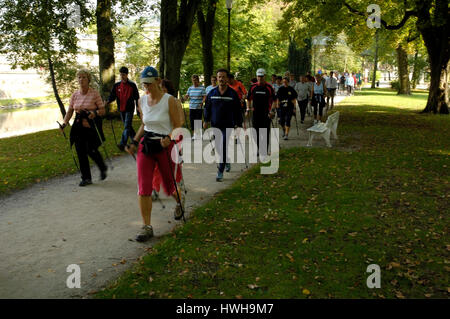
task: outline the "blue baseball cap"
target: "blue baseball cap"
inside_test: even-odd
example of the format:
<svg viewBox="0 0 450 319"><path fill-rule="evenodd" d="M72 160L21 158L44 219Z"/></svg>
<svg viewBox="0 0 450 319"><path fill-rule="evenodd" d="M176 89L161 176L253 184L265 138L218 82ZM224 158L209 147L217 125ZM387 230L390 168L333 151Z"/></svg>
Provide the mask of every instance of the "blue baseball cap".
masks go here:
<svg viewBox="0 0 450 319"><path fill-rule="evenodd" d="M158 73L156 69L150 66L148 66L144 68L145 69L141 72L140 79L141 83L153 83L156 79L158 77Z"/></svg>

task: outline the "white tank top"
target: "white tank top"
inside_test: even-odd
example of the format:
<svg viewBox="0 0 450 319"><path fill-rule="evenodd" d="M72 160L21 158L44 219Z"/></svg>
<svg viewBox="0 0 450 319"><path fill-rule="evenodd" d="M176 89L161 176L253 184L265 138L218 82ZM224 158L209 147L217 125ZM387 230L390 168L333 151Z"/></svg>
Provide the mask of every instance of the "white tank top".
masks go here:
<svg viewBox="0 0 450 319"><path fill-rule="evenodd" d="M157 104L149 106L147 102L148 100L147 95L141 96L141 106L143 118L144 128L145 131L153 132L159 134L168 135L173 131L171 120L170 122L169 107L169 103L168 103L170 95L165 93Z"/></svg>

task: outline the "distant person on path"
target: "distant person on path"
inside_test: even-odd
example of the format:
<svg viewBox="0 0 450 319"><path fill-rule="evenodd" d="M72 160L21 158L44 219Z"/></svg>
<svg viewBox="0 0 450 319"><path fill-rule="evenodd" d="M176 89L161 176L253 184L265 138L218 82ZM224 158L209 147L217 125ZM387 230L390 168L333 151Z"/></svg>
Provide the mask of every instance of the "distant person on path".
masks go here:
<svg viewBox="0 0 450 319"><path fill-rule="evenodd" d="M232 73L228 73L228 84L231 88L235 90L238 95L240 102L241 106L240 110L244 122L245 116L246 106L245 99L247 95L247 91L244 85L239 81L237 81Z"/></svg>
<svg viewBox="0 0 450 319"><path fill-rule="evenodd" d="M258 154L265 156L268 154L260 154L261 146L265 144L266 150L268 153L271 120L274 116L271 108L275 108L275 96L273 88L270 84L265 81L265 69L259 68L256 73L258 82L252 85L248 93L248 102L247 112L252 111L253 115L252 119L253 125L256 131L256 139L258 150ZM266 134L264 134L262 129L266 129Z"/></svg>
<svg viewBox="0 0 450 319"><path fill-rule="evenodd" d="M211 75L211 85L210 85L205 89L206 93L206 95L208 95L210 91L216 87L217 87L217 78L214 74L212 77Z"/></svg>
<svg viewBox="0 0 450 319"><path fill-rule="evenodd" d="M344 94L345 90L346 80L346 78L344 74L341 74L340 79L339 77L340 90L341 94Z"/></svg>
<svg viewBox="0 0 450 319"><path fill-rule="evenodd" d="M297 82L296 87L295 85L295 90L297 94L297 98L301 116L301 122L303 125L304 121L307 107L312 88L308 81L306 76L301 76L300 78L300 82Z"/></svg>
<svg viewBox="0 0 450 319"><path fill-rule="evenodd" d="M271 85L274 87L275 84L277 79L277 75L276 74L272 74L271 79Z"/></svg>
<svg viewBox="0 0 450 319"><path fill-rule="evenodd" d="M320 74L316 74L316 81L313 86L311 94L312 98L312 102L311 103L313 107L314 116L315 120L314 119L314 124L321 122L323 113L323 109L325 105L325 98L324 98L327 93L327 89L325 83L325 82Z"/></svg>
<svg viewBox="0 0 450 319"><path fill-rule="evenodd" d="M362 74L360 70L356 75L357 83L357 87L360 91L361 90L362 84Z"/></svg>
<svg viewBox="0 0 450 319"><path fill-rule="evenodd" d="M202 120L203 109L202 109L204 101L206 97L206 91L204 87L200 85L199 80L199 76L194 74L191 78L193 85L189 87L185 96L184 97L185 100L190 99L189 107L190 121L191 128L194 133L192 139L200 139L200 131L195 131L194 120ZM197 129L201 130L201 126Z"/></svg>
<svg viewBox="0 0 450 319"><path fill-rule="evenodd" d="M334 72L332 70L329 77L325 82L328 94L327 95L327 99L326 104L330 107L330 111L334 106L334 99L337 87L337 80L334 76ZM331 100L331 106L330 103L330 98Z"/></svg>
<svg viewBox="0 0 450 319"><path fill-rule="evenodd" d="M134 154L137 149L137 168L138 190L138 198L143 224L142 230L136 237L136 241L140 242L144 242L148 240L154 235L151 223L153 179L155 166L157 165L162 179L162 183L165 193L176 198L177 204L174 214L175 219L181 219L182 215L182 207L183 199L180 200L176 195L177 191L174 181L174 170L176 166L172 160L171 153L174 143L171 139L172 131L181 126L179 111L176 100L173 96L163 92L160 87L161 80L158 76L158 72L152 67L148 66L141 73L140 79L144 86L145 91L145 95L140 98L138 106L142 117L142 123L131 145L126 149L130 154ZM182 195L179 190L178 195Z"/></svg>
<svg viewBox="0 0 450 319"><path fill-rule="evenodd" d="M275 97L277 101L277 106L280 110L279 124L282 126L283 130L282 135L284 138L284 140L288 140L288 135L289 135L291 119L295 110L295 105L297 97L297 94L294 88L289 85L290 78L286 77L283 80L283 86L279 88L277 93Z"/></svg>
<svg viewBox="0 0 450 319"><path fill-rule="evenodd" d="M119 69L121 81L114 84L105 106L116 100L116 102L124 127L120 143L116 146L123 152L129 140L133 139L136 133L133 128L132 123L134 112L139 99L139 93L136 84L128 79L128 68L122 67Z"/></svg>
<svg viewBox="0 0 450 319"><path fill-rule="evenodd" d="M347 89L347 95L351 95L353 93L354 81L353 77L350 75L349 74L346 78L346 82L345 82Z"/></svg>
<svg viewBox="0 0 450 319"><path fill-rule="evenodd" d="M205 105L204 116L205 121L204 126L205 130L211 122L211 126L220 130L222 134L222 138L220 141L217 136L215 137L216 149L220 157L220 161L216 178L217 183L223 180L224 169L228 172L231 170L231 166L228 162L227 153L227 148L230 135L233 128L242 126L241 103L237 92L228 85L228 70L224 69L219 69L217 72L217 76L219 85L208 94Z"/></svg>
<svg viewBox="0 0 450 319"><path fill-rule="evenodd" d="M296 83L297 83L295 79L295 74L291 73L289 75L289 87L290 85L293 89L294 88Z"/></svg>
<svg viewBox="0 0 450 319"><path fill-rule="evenodd" d="M107 168L101 154L98 149L105 140L102 128L102 121L101 116L105 115L105 109L104 104L98 91L90 87L91 79L90 71L86 69L80 69L77 73L78 82L80 89L73 93L70 100L68 110L64 118L62 129L68 124L74 112L77 113L70 132L70 143L75 145L81 172L81 181L78 186L84 186L92 184L92 180L90 166L88 156L96 163L100 171L100 179L103 180L107 177Z"/></svg>

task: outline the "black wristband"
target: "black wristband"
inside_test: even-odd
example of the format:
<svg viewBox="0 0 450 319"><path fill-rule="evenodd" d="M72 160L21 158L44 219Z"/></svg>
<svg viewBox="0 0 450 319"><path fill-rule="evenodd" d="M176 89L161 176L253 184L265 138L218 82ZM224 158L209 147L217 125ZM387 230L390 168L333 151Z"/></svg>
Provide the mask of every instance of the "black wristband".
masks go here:
<svg viewBox="0 0 450 319"><path fill-rule="evenodd" d="M140 145L139 144L139 142L133 139L132 141L132 145L133 144L136 146Z"/></svg>

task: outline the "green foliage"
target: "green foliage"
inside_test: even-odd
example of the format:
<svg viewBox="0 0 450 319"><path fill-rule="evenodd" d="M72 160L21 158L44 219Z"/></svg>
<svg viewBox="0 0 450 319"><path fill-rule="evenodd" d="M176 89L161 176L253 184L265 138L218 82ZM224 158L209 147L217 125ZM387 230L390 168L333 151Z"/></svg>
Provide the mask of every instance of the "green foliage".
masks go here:
<svg viewBox="0 0 450 319"><path fill-rule="evenodd" d="M119 27L116 37L116 43L125 42L125 56L123 60L116 60L116 70L122 65L128 66L130 72L129 76L133 81L137 81L139 77L139 72L143 70L144 67L149 65L156 66L159 54L159 37L151 38L150 24L153 20L142 17L134 21L129 20L124 22L124 24Z"/></svg>
<svg viewBox="0 0 450 319"><path fill-rule="evenodd" d="M288 42L282 37L282 33L276 27L277 21L282 18L278 0L268 3L263 6L252 7L251 3L247 0L238 0L233 2L233 8L231 12L231 71L247 85L250 79L256 76L256 68L265 68L267 74L281 74L287 70L287 62ZM180 85L180 89L183 94L191 84L191 74L203 74L201 42L198 26L194 24L189 44L182 63ZM218 2L214 30L213 48L214 56L214 70L227 66L227 47L228 13L224 2Z"/></svg>
<svg viewBox="0 0 450 319"><path fill-rule="evenodd" d="M72 9L75 5L79 5L80 11L78 27L83 28L89 23L91 16L86 6L86 1L72 1L68 0L58 1L34 0L30 1L20 0L0 0L0 7L8 9L0 13L0 49L0 53L5 54L13 68L20 67L25 70L31 68L37 69L42 74L46 76L48 82L51 83L49 64L50 59L53 65L57 87L64 95L73 90L76 68L76 56L78 52L77 39L77 33L79 29L71 27L68 23L75 20Z"/></svg>

